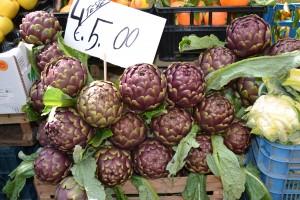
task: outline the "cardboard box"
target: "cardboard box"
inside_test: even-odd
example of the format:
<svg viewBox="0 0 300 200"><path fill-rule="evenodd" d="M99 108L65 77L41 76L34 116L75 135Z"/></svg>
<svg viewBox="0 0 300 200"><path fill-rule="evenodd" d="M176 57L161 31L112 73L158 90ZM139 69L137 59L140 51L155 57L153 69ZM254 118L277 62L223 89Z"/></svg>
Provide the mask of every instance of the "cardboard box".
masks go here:
<svg viewBox="0 0 300 200"><path fill-rule="evenodd" d="M6 52L0 54L0 114L7 114L22 113L21 108L25 104L28 97L29 91L31 87L35 80L29 80L29 74L31 70L31 66L29 60L26 47L24 43L20 42L18 46Z"/></svg>

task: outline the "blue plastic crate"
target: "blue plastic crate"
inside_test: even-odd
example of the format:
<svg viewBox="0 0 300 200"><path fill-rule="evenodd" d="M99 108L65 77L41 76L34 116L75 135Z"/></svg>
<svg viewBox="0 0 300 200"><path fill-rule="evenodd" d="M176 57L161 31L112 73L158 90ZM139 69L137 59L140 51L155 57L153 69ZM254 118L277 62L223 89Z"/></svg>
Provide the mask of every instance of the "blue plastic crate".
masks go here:
<svg viewBox="0 0 300 200"><path fill-rule="evenodd" d="M277 143L273 143L264 138L256 137L252 141L251 149L253 157L252 159L257 162L257 166L261 172L261 179L265 184L274 200L296 200L300 199L300 145L284 145Z"/></svg>
<svg viewBox="0 0 300 200"><path fill-rule="evenodd" d="M286 37L294 38L296 35L296 29L300 27L300 23L298 24L296 28L293 29L292 26L294 18L295 17L294 12L296 9L296 8L300 9L300 3L289 3L289 8L292 12L292 15L290 20L286 20L278 21L278 24L282 27L287 29L289 31L283 31L283 35ZM272 26L276 25L273 22L274 13L279 10L283 10L284 4L277 4L274 6L269 6L267 7L267 11L264 15L263 17L266 22L267 22Z"/></svg>

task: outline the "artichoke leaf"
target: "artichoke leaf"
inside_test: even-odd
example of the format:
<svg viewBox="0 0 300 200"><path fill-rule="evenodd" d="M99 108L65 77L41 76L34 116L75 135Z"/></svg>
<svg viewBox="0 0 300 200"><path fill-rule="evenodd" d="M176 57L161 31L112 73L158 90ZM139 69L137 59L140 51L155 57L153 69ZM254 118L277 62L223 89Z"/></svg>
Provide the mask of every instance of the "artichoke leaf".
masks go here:
<svg viewBox="0 0 300 200"><path fill-rule="evenodd" d="M188 176L187 182L184 190L182 194L182 195L184 199L195 200L209 200L209 197L207 196L206 189L206 175L202 174L190 173Z"/></svg>
<svg viewBox="0 0 300 200"><path fill-rule="evenodd" d="M139 198L145 200L158 200L160 199L158 195L151 185L149 181L146 179L140 176L133 175L130 180L131 180L132 184L135 186L139 193Z"/></svg>
<svg viewBox="0 0 300 200"><path fill-rule="evenodd" d="M191 148L197 148L199 147L199 143L196 140L196 136L199 132L200 131L200 127L199 126L195 124L192 128L190 132L181 140L177 147L175 151L175 153L171 160L168 164L167 166L167 170L168 170L170 175L175 176L179 170L180 170L184 167L185 163L185 160Z"/></svg>
<svg viewBox="0 0 300 200"><path fill-rule="evenodd" d="M71 170L74 177L76 181L80 186L84 187L88 197L88 199L99 200L106 200L106 196L105 189L101 182L95 177L96 169L97 167L96 160L92 155L94 154L87 154L87 156L83 156L85 152L85 149L82 149L81 146L77 145L76 144L73 157L76 158L76 163L72 166Z"/></svg>
<svg viewBox="0 0 300 200"><path fill-rule="evenodd" d="M225 46L225 42L220 41L216 36L212 34L209 36L207 36L199 37L194 34L191 34L191 35L183 37L181 42L179 44L179 50L180 52L194 50L203 49L207 49L213 47L221 47Z"/></svg>
<svg viewBox="0 0 300 200"><path fill-rule="evenodd" d="M261 78L268 77L277 77L282 75L288 73L290 69L300 66L300 52L298 49L297 51L289 52L274 56L262 56L244 59L245 60L238 61L223 68L214 71L208 74L205 79L207 87L206 88L206 92L209 92L211 90L219 90L225 85L231 81L239 77L263 77Z"/></svg>
<svg viewBox="0 0 300 200"><path fill-rule="evenodd" d="M224 197L229 200L231 200L240 199L241 195L245 190L246 176L245 170L244 172L240 166L237 156L224 145L222 136L214 135L211 136L211 137L213 149L213 156L222 182L224 194Z"/></svg>

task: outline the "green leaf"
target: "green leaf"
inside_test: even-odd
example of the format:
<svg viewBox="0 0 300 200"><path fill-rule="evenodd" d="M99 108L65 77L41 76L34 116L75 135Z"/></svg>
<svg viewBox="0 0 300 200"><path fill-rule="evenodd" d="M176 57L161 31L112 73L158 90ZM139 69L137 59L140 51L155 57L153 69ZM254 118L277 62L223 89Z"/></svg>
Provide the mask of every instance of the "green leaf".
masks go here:
<svg viewBox="0 0 300 200"><path fill-rule="evenodd" d="M292 51L294 52L289 52L274 56L262 56L251 58L245 59L234 63L223 68L217 70L210 73L206 76L206 92L213 90L220 90L221 88L232 80L239 77L276 77L288 72L291 69L300 66L300 51Z"/></svg>
<svg viewBox="0 0 300 200"><path fill-rule="evenodd" d="M246 175L246 191L251 200L253 199L254 200L258 199L263 200L271 200L272 198L268 190L264 184L259 177L260 172L258 168L250 163L249 163L246 168L241 168L245 171Z"/></svg>
<svg viewBox="0 0 300 200"><path fill-rule="evenodd" d="M28 100L26 104L22 106L21 110L25 113L27 117L30 122L34 121L38 123L39 123L45 119L44 117L38 114L32 106L30 102Z"/></svg>
<svg viewBox="0 0 300 200"><path fill-rule="evenodd" d="M217 177L220 177L220 174L217 164L216 164L214 156L212 154L208 154L206 157L206 161L209 167L209 168L213 174Z"/></svg>
<svg viewBox="0 0 300 200"><path fill-rule="evenodd" d="M114 187L113 190L116 195L116 199L119 200L127 200L128 198L127 197L121 189L120 187Z"/></svg>
<svg viewBox="0 0 300 200"><path fill-rule="evenodd" d="M132 184L135 186L139 193L139 199L146 200L158 200L160 199L158 195L151 185L148 180L140 176L133 175L130 180L131 180Z"/></svg>
<svg viewBox="0 0 300 200"><path fill-rule="evenodd" d="M3 188L3 193L6 193L7 197L11 200L15 200L19 199L20 192L21 192L26 183L26 179L34 176L33 162L37 155L40 150L39 148L36 152L28 156L26 156L23 152L19 152L19 158L24 160L9 174L10 179L6 182L6 184Z"/></svg>
<svg viewBox="0 0 300 200"><path fill-rule="evenodd" d="M37 77L40 78L40 71L37 66L36 64L36 60L35 59L37 54L41 52L41 51L44 47L44 45L41 45L37 46L32 46L32 48L31 49L27 48L28 56L31 67L31 72L29 74L29 80L33 81L37 79Z"/></svg>
<svg viewBox="0 0 300 200"><path fill-rule="evenodd" d="M297 28L295 37L296 39L300 39L300 27L298 28Z"/></svg>
<svg viewBox="0 0 300 200"><path fill-rule="evenodd" d="M190 173L188 176L187 182L184 190L182 194L182 195L184 199L193 200L209 200L209 197L207 196L206 189L206 175L202 174Z"/></svg>
<svg viewBox="0 0 300 200"><path fill-rule="evenodd" d="M76 104L76 99L71 98L70 96L64 93L64 92L57 88L51 87L53 86L48 86L44 94L43 98L43 102L46 108L48 109L54 107L64 107L75 106ZM43 112L44 114L44 111Z"/></svg>
<svg viewBox="0 0 300 200"><path fill-rule="evenodd" d="M147 111L143 113L142 112L142 117L144 118L146 123L149 124L150 124L152 118L162 115L167 113L167 109L166 109L168 105L166 102L164 102L156 109L151 111Z"/></svg>
<svg viewBox="0 0 300 200"><path fill-rule="evenodd" d="M86 157L83 159L81 155L83 154L84 150L80 151L81 146L77 145L78 146L74 148L78 148L75 153L74 157L76 157L76 163L72 166L71 170L74 177L77 182L80 186L84 187L87 193L88 199L99 200L105 200L106 198L105 188L104 187L101 183L95 176L97 166L96 161L96 159L90 155Z"/></svg>
<svg viewBox="0 0 300 200"><path fill-rule="evenodd" d="M292 25L292 29L298 28L297 27L299 23L299 14L298 9L296 6L294 12L294 17Z"/></svg>
<svg viewBox="0 0 300 200"><path fill-rule="evenodd" d="M88 78L87 83L88 84L94 81L94 80L91 75L88 66L88 60L90 56L89 55L76 50L69 46L65 44L64 40L62 36L62 32L59 32L58 37L58 49L62 51L64 55L74 57L81 61L85 66L87 70L88 74Z"/></svg>
<svg viewBox="0 0 300 200"><path fill-rule="evenodd" d="M220 174L220 177L222 182L225 199L232 200L240 199L240 198L242 194L245 190L246 177L246 173L241 168L238 160L235 154L226 147L223 142L223 136L211 135L213 150L213 154L215 161L217 167Z"/></svg>
<svg viewBox="0 0 300 200"><path fill-rule="evenodd" d="M114 194L114 192L112 188L105 188L106 198L106 200L115 200L113 196Z"/></svg>
<svg viewBox="0 0 300 200"><path fill-rule="evenodd" d="M199 132L200 131L200 127L199 126L195 124L192 128L188 135L181 140L176 149L176 151L170 162L169 162L167 166L167 170L168 170L170 175L174 175L175 176L179 170L181 170L184 166L186 161L185 160L191 148L197 148L199 147L199 143L196 140L196 136Z"/></svg>
<svg viewBox="0 0 300 200"><path fill-rule="evenodd" d="M206 49L213 47L223 47L225 44L225 42L220 41L216 36L212 34L209 36L207 36L199 37L193 34L192 35L186 36L183 37L182 40L179 44L179 50L180 52L193 50Z"/></svg>
<svg viewBox="0 0 300 200"><path fill-rule="evenodd" d="M89 144L90 144L94 147L100 147L101 145L104 141L105 140L113 135L113 134L110 128L106 127L102 128L98 128L96 129L96 133L93 137L89 142Z"/></svg>

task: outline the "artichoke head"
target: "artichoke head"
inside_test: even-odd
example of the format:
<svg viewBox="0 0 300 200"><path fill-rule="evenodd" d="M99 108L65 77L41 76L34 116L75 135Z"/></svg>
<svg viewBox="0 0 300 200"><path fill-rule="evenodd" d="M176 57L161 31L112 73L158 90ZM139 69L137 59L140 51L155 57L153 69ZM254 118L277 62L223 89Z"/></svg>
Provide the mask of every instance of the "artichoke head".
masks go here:
<svg viewBox="0 0 300 200"><path fill-rule="evenodd" d="M212 93L205 97L205 99L194 107L194 118L200 127L202 131L208 134L220 134L226 130L234 120L234 108L230 101L226 98L223 96L216 93Z"/></svg>
<svg viewBox="0 0 300 200"><path fill-rule="evenodd" d="M121 99L121 95L113 83L106 81L97 80L92 82L88 85L83 88L80 93L77 102L77 108L80 114L90 125L94 127L98 127L102 128L113 124L117 122L121 118L123 110L123 103Z"/></svg>
<svg viewBox="0 0 300 200"><path fill-rule="evenodd" d="M153 110L157 108L165 101L167 93L166 90L167 88L165 75L160 72L157 66L151 64L142 63L136 64L128 67L124 71L120 78L119 90L121 94L123 100L126 105L131 109L135 111L139 111L141 112L146 111Z"/></svg>
<svg viewBox="0 0 300 200"><path fill-rule="evenodd" d="M59 183L55 192L55 199L58 200L65 200L69 199L76 200L88 200L88 198L85 189L79 185L76 181L74 177L70 176L69 176L65 178Z"/></svg>
<svg viewBox="0 0 300 200"><path fill-rule="evenodd" d="M170 104L174 104L184 108L190 108L194 106L201 101L204 97L205 88L206 86L202 70L200 70L197 66L192 63L182 62L175 62L168 66L168 67L163 73L165 74L167 82L167 88L168 100Z"/></svg>

